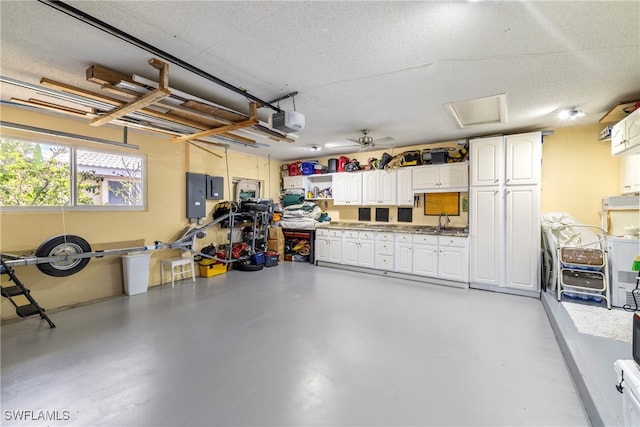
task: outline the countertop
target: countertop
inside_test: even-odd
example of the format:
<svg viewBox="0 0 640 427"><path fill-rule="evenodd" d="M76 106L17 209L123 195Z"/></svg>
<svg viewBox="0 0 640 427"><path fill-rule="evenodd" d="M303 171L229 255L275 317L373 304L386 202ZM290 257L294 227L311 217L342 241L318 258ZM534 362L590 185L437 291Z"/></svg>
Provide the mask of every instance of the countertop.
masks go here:
<svg viewBox="0 0 640 427"><path fill-rule="evenodd" d="M363 230L374 231L380 231L404 233L455 236L468 237L468 227L447 227L441 230L437 230L435 226L426 226L411 224L399 224L356 222L343 222L335 221L328 223L321 223L316 225L316 229L328 228L333 229Z"/></svg>

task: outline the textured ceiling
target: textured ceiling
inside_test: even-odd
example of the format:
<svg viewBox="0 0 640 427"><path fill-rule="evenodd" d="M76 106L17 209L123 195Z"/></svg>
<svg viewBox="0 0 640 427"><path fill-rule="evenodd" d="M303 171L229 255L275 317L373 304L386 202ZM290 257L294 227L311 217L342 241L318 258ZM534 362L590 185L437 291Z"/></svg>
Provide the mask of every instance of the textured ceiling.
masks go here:
<svg viewBox="0 0 640 427"><path fill-rule="evenodd" d="M640 1L451 2L323 2L105 1L68 1L71 5L268 102L296 90L295 108L306 116L306 126L295 143L270 142L270 148L236 148L284 160L313 157L310 147L359 137L361 128L370 128L372 138L394 137L392 147L451 140L489 134L546 129L597 122L609 109L624 101L640 99ZM85 69L96 63L124 72L154 78L158 73L146 63L153 55L36 1L1 1L0 6L1 75L35 84L46 77L96 91L96 85L85 81ZM507 94L507 123L459 128L447 105L452 102L499 94ZM170 86L248 113L245 98L175 65L170 65ZM557 118L557 110L568 106L583 110L587 115L569 123ZM0 87L2 100L34 96L5 83ZM338 150L323 149L322 155L357 151L355 146ZM273 111L261 107L259 115L265 122ZM279 103L282 109L293 109L291 98Z"/></svg>

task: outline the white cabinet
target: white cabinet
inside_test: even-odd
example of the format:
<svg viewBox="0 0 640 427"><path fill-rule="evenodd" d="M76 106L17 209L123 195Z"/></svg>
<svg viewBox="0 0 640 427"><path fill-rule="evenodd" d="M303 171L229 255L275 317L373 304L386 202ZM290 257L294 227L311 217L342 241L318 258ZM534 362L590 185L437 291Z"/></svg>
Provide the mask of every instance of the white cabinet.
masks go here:
<svg viewBox="0 0 640 427"><path fill-rule="evenodd" d="M540 203L541 133L535 132L526 134L470 140L470 155L475 152L478 157L471 157L470 173L471 181L469 213L470 233L470 285L486 286L497 289L508 288L528 294L539 293L538 273L540 245Z"/></svg>
<svg viewBox="0 0 640 427"><path fill-rule="evenodd" d="M441 279L465 282L468 282L468 260L467 237L445 236L438 236L438 262L437 277Z"/></svg>
<svg viewBox="0 0 640 427"><path fill-rule="evenodd" d="M375 268L381 270L394 271L394 236L392 232L376 232L375 239Z"/></svg>
<svg viewBox="0 0 640 427"><path fill-rule="evenodd" d="M432 277L436 277L438 273L438 236L434 235L414 235L413 242L413 247L412 272L418 275Z"/></svg>
<svg viewBox="0 0 640 427"><path fill-rule="evenodd" d="M374 232L368 231L345 230L343 233L343 263L356 266L373 268L375 263L374 248Z"/></svg>
<svg viewBox="0 0 640 427"><path fill-rule="evenodd" d="M353 172L355 173L338 173L333 175L333 193L334 205L362 205L362 173Z"/></svg>
<svg viewBox="0 0 640 427"><path fill-rule="evenodd" d="M413 273L412 265L413 255L413 235L405 233L395 233L395 271L409 274Z"/></svg>
<svg viewBox="0 0 640 427"><path fill-rule="evenodd" d="M620 193L624 195L640 192L640 154L632 154L630 155L620 156Z"/></svg>
<svg viewBox="0 0 640 427"><path fill-rule="evenodd" d="M401 168L396 171L397 178L396 179L397 183L396 202L398 206L407 206L411 207L414 203L414 195L412 185L412 172L411 168L405 167L406 168Z"/></svg>
<svg viewBox="0 0 640 427"><path fill-rule="evenodd" d="M458 163L438 165L418 166L412 168L412 182L413 192L437 192L460 191L467 191L468 187L468 163Z"/></svg>
<svg viewBox="0 0 640 427"><path fill-rule="evenodd" d="M637 109L624 119L614 125L612 129L611 146L612 155L620 155L635 154L640 152L640 109Z"/></svg>
<svg viewBox="0 0 640 427"><path fill-rule="evenodd" d="M289 176L283 177L283 189L303 189L307 192L307 187L306 180L305 176L300 175L296 176Z"/></svg>
<svg viewBox="0 0 640 427"><path fill-rule="evenodd" d="M362 193L363 205L396 205L396 180L397 176L395 171L378 170L363 172L362 174L363 186Z"/></svg>
<svg viewBox="0 0 640 427"><path fill-rule="evenodd" d="M323 261L335 263L342 263L342 230L330 229L317 229L316 234L315 256L317 261Z"/></svg>

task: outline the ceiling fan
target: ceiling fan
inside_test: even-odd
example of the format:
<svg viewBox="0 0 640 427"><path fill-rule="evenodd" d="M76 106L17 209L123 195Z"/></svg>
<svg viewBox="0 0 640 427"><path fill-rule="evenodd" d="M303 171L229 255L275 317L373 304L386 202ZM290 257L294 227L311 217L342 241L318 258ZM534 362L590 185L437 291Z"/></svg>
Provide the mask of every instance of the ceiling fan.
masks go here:
<svg viewBox="0 0 640 427"><path fill-rule="evenodd" d="M337 142L327 143L326 146L328 148L336 148L357 147L362 150L364 149L368 149L394 141L394 138L390 137L389 136L375 139L369 135L370 129L361 129L362 136L355 138L349 138L345 139L350 142Z"/></svg>

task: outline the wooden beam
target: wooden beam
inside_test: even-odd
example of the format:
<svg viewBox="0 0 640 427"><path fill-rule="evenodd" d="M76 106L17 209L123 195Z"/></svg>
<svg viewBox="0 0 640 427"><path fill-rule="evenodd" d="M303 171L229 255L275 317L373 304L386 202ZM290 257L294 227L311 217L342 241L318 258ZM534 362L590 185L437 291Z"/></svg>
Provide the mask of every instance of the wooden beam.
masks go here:
<svg viewBox="0 0 640 427"><path fill-rule="evenodd" d="M133 83L135 83L130 76L124 74L119 72L100 65L93 65L86 70L86 80L95 83L102 85L103 84L110 84L114 85L123 80Z"/></svg>
<svg viewBox="0 0 640 427"><path fill-rule="evenodd" d="M100 126L113 120L124 116L128 114L142 109L172 94L168 88L168 64L165 63L156 59L151 59L149 62L150 65L159 70L159 87L145 95L133 101L112 110L103 116L95 119L89 124L92 126Z"/></svg>
<svg viewBox="0 0 640 427"><path fill-rule="evenodd" d="M101 126L111 121L142 109L170 95L170 91L163 89L157 89L134 101L110 111L104 115L91 121L90 126Z"/></svg>
<svg viewBox="0 0 640 427"><path fill-rule="evenodd" d="M93 115L91 112L75 109L60 105L36 99L32 98L28 100L24 100L16 98L11 98L10 101L17 104L40 108L47 110L83 118L87 118Z"/></svg>
<svg viewBox="0 0 640 427"><path fill-rule="evenodd" d="M47 87L80 96L90 99L110 104L116 106L124 105L126 102L116 98L111 97L98 93L79 88L68 84L45 78L41 78L40 83L41 85Z"/></svg>
<svg viewBox="0 0 640 427"><path fill-rule="evenodd" d="M255 103L251 103L250 110L251 108L251 115L250 119L240 122L236 122L228 125L215 128L196 133L194 134L171 138L171 142L177 142L189 140L196 138L200 138L206 136L217 135L228 132L234 130L252 126L258 123L257 114L257 107Z"/></svg>

